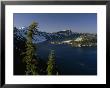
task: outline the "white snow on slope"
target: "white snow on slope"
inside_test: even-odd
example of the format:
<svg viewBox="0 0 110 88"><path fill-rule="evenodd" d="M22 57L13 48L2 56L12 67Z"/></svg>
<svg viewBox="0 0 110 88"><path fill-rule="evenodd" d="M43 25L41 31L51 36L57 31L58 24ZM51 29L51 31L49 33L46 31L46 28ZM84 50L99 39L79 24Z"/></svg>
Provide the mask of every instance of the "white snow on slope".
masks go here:
<svg viewBox="0 0 110 88"><path fill-rule="evenodd" d="M47 40L42 34L37 34L39 35L34 35L33 38L33 43L39 43L43 42ZM17 35L21 37L26 37L27 29L29 28L24 27L22 27L17 30Z"/></svg>

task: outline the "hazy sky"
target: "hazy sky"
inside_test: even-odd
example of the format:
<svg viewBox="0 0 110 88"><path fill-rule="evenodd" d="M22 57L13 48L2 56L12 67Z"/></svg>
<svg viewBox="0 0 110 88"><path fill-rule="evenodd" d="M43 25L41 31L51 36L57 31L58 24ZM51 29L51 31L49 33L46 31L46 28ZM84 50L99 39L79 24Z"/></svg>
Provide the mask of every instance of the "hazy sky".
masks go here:
<svg viewBox="0 0 110 88"><path fill-rule="evenodd" d="M66 30L70 29L74 32L81 32L96 33L97 31L97 14L95 13L14 13L14 27L18 27L16 28L23 27L27 27L34 21L39 23L39 29L40 31L51 32L55 32L61 30Z"/></svg>

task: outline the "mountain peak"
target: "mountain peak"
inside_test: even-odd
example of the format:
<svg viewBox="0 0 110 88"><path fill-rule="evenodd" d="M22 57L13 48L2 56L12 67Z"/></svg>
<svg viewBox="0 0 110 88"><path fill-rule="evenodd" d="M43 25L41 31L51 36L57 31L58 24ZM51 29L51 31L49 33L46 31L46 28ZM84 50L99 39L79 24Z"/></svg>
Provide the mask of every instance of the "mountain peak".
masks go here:
<svg viewBox="0 0 110 88"><path fill-rule="evenodd" d="M17 29L21 29L19 30L26 28L24 27L20 27Z"/></svg>

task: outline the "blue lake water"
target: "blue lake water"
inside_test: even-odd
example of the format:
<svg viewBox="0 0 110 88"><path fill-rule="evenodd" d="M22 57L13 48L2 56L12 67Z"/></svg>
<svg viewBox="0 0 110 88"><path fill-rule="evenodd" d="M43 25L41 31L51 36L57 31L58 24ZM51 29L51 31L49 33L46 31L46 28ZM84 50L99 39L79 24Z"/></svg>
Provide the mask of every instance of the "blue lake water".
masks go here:
<svg viewBox="0 0 110 88"><path fill-rule="evenodd" d="M46 61L47 61L50 50L53 49L55 50L56 59L56 63L59 71L60 71L61 75L97 75L97 47L82 47L84 48L80 47L81 48L72 47L69 45L54 45L47 43L43 42L45 43L41 43L37 45L37 47L38 55Z"/></svg>

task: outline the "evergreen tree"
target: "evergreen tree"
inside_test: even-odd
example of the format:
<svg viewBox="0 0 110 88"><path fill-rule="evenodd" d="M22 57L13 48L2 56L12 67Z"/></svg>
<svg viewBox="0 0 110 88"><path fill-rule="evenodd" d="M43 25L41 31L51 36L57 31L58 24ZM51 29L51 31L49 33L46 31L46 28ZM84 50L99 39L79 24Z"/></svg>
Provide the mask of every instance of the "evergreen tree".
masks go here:
<svg viewBox="0 0 110 88"><path fill-rule="evenodd" d="M37 30L38 26L38 23L34 22L29 26L29 28L27 32L27 37L26 46L26 50L24 54L25 54L24 58L23 59L26 64L26 73L27 75L31 74L29 75L34 75L38 74L38 69L35 62L36 62L35 59L36 61L35 57L35 53L36 49L32 41L33 37L35 33L38 29Z"/></svg>
<svg viewBox="0 0 110 88"><path fill-rule="evenodd" d="M48 58L47 69L47 74L50 75L56 75L56 70L55 57L54 50L51 50L51 51Z"/></svg>

